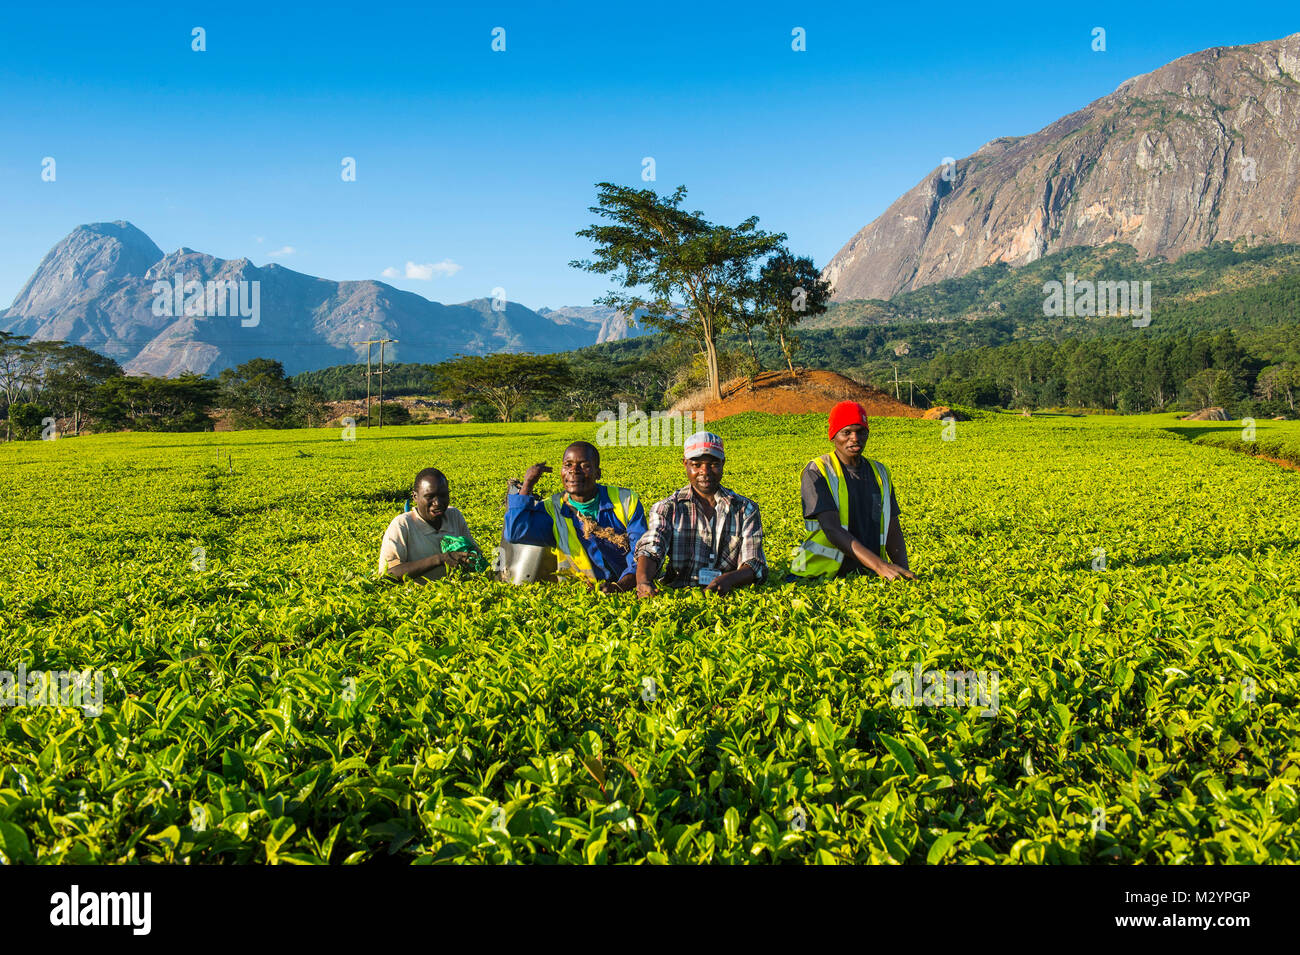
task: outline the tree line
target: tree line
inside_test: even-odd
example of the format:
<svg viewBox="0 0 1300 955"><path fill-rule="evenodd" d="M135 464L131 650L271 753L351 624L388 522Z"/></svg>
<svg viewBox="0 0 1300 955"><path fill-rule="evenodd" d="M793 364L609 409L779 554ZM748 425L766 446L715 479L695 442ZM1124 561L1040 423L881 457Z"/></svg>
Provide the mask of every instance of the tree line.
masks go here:
<svg viewBox="0 0 1300 955"><path fill-rule="evenodd" d="M1300 393L1300 324L1256 331L1023 342L942 353L911 369L919 406L937 403L983 408L1081 408L1135 413L1223 406L1235 417L1294 416ZM210 431L213 411L221 408L234 428L316 427L331 420L329 398L317 380L328 381L337 368L287 378L280 362L259 357L210 379L191 374L172 379L123 375L117 362L78 346L54 342L29 342L0 332L0 394L9 438L37 438L56 420L64 419L72 432L129 430ZM406 365L403 390L446 400L476 420L589 420L624 403L647 412L664 409L686 394L708 387L706 357L689 338L654 336L624 342L620 348L594 347L562 355L499 354L458 357L438 365ZM723 378L759 369L744 338L734 334L720 341L715 360ZM411 415L401 404L385 404L381 420L390 425L406 423ZM783 364L781 354L768 343L766 355Z"/></svg>
<svg viewBox="0 0 1300 955"><path fill-rule="evenodd" d="M1240 414L1294 413L1299 358L1293 321L1300 298L1300 276L1286 274L1300 259L1300 247L1237 248L1221 244L1171 263L1136 263L1136 252L1123 246L1068 250L1016 271L999 264L882 302L829 304L830 289L811 259L790 253L783 233L766 233L752 216L735 226L716 224L683 207L685 186L664 197L651 190L597 183L596 223L577 233L594 243L594 258L570 262L573 267L609 276L613 289L596 303L621 309L662 334L555 355L500 354L458 357L440 364L396 364L385 370L385 390L390 396L424 394L453 402L474 418L508 421L530 416L586 420L623 402L645 411L662 409L692 391L705 390L717 400L724 380L783 365L793 374L797 355L808 367L838 370L866 383L889 387L888 373L902 370L920 390L920 402L1008 408L1066 406L1136 412L1219 404ZM171 379L125 375L116 361L80 346L0 333L0 405L9 438L35 438L63 419L72 430L200 430L213 428L212 411L222 408L234 428L319 426L330 420L329 401L362 396L365 383L358 364L287 376L280 362L259 357L210 379L193 373ZM1140 269L1176 298L1146 335L1131 333L1126 317L1082 323L1042 317L1040 279L1065 267L1102 279ZM823 322L872 321L868 326L800 329L807 319L819 316ZM1258 288L1233 288L1232 283L1252 269L1268 281ZM398 423L409 414L398 404L383 409L385 423ZM1243 327L1241 338L1230 331L1204 332L1205 325ZM957 312L975 320L951 321Z"/></svg>
<svg viewBox="0 0 1300 955"><path fill-rule="evenodd" d="M1294 415L1300 391L1300 326L1292 325L1242 336L1227 328L1215 333L1075 339L1059 342L1023 342L988 348L977 348L936 356L914 373L917 380L936 402L981 407L1028 408L1068 407L1112 410L1131 413L1223 407L1235 416Z"/></svg>
<svg viewBox="0 0 1300 955"><path fill-rule="evenodd" d="M189 373L173 378L126 375L117 361L81 346L59 341L30 341L27 337L0 332L0 414L4 419L6 440L53 436L62 420L73 435L88 431L197 431L213 429L212 411L219 408L229 411L234 427L314 427L324 423L329 408L320 390L291 383L280 362L260 357L212 378Z"/></svg>

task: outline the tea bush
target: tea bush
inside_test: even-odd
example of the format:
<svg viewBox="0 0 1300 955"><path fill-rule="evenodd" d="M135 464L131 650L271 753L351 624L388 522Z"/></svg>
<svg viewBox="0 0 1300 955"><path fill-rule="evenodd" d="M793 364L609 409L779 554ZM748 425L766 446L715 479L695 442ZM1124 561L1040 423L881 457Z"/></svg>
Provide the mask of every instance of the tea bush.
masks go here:
<svg viewBox="0 0 1300 955"><path fill-rule="evenodd" d="M413 426L342 440L339 430L187 435L106 435L0 447L8 534L0 542L0 669L102 671L103 712L33 705L0 708L0 853L8 862L510 862L1262 862L1300 859L1296 582L1300 577L1300 474L1183 439L1156 421L990 417L945 430L942 422L877 419L867 451L891 466L917 580L779 584L801 532L799 469L827 447L823 418L747 416L710 424L727 440L726 484L760 502L773 583L720 598L684 591L645 602L563 586L516 589L482 578L393 586L373 579L380 537L420 467L439 466L480 544L499 541L506 478L596 432L587 424ZM602 448L603 480L635 487L648 503L685 484L677 448ZM899 706L895 674L919 670L997 673L993 704Z"/></svg>

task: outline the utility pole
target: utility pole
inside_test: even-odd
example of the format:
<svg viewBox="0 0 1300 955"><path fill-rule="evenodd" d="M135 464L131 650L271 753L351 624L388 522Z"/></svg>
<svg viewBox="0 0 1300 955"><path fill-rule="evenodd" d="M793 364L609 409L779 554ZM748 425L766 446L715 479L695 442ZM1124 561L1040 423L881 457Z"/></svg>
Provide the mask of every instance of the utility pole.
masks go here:
<svg viewBox="0 0 1300 955"><path fill-rule="evenodd" d="M378 425L382 430L383 387L384 361L384 348L388 340L381 340L380 343L379 399L378 412L379 419Z"/></svg>
<svg viewBox="0 0 1300 955"><path fill-rule="evenodd" d="M900 387L901 383L909 383L909 406L914 406L913 397L913 391L914 381L911 377L899 380L897 364L893 366L896 392L896 400L901 400Z"/></svg>
<svg viewBox="0 0 1300 955"><path fill-rule="evenodd" d="M379 427L382 427L383 377L384 373L384 346L388 343L395 343L399 340L387 339L371 339L373 340L357 341L351 344L358 345L365 344L367 348L366 377L366 427L370 428L371 388L371 375L378 375L380 380L379 385ZM371 357L373 344L380 344L381 348L378 372L372 372Z"/></svg>
<svg viewBox="0 0 1300 955"><path fill-rule="evenodd" d="M370 426L370 395L371 373L371 342L367 341L366 393L366 424L367 430Z"/></svg>

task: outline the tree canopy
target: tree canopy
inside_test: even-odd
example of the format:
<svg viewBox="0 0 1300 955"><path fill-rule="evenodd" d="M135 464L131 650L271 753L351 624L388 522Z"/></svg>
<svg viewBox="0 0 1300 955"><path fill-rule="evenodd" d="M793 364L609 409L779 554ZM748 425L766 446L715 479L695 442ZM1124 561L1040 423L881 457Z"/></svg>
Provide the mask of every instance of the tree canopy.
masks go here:
<svg viewBox="0 0 1300 955"><path fill-rule="evenodd" d="M698 211L690 212L680 207L687 189L680 185L670 197L661 197L651 189L634 189L605 182L597 183L598 204L588 210L604 220L576 233L596 244L595 259L571 261L572 267L610 276L626 291L611 291L596 303L620 309L630 315L645 310L638 320L676 335L691 335L699 341L706 355L710 390L715 400L720 400L717 342L752 299L753 270L758 261L775 251L786 238L785 234L770 234L757 228L757 217L751 217L734 227L712 224Z"/></svg>
<svg viewBox="0 0 1300 955"><path fill-rule="evenodd" d="M457 401L481 400L494 408L503 422L510 422L515 411L528 400L559 395L570 381L570 370L564 359L554 356L541 356L523 353L498 353L482 356L460 356L435 368L436 387L442 396Z"/></svg>
<svg viewBox="0 0 1300 955"><path fill-rule="evenodd" d="M761 317L763 326L769 336L777 341L790 373L794 373L792 358L800 343L793 329L805 319L827 311L831 292L830 282L824 281L810 256L796 257L783 248L765 262L755 285L756 313Z"/></svg>

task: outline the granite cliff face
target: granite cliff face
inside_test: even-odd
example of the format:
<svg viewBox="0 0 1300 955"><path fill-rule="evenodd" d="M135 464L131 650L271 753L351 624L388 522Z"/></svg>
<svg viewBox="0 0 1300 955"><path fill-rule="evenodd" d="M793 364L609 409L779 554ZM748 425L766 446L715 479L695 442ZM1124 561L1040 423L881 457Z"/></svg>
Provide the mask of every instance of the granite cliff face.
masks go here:
<svg viewBox="0 0 1300 955"><path fill-rule="evenodd" d="M559 324L568 324L579 325L584 322L595 328L595 344L635 337L655 331L646 326L633 324L623 311L603 306L567 306L559 309L539 308L537 313Z"/></svg>
<svg viewBox="0 0 1300 955"><path fill-rule="evenodd" d="M833 284L833 300L882 299L998 262L1022 265L1069 246L1098 246L1115 240L1133 245L1141 257L1172 258L1220 240L1300 242L1300 82L1300 33L1279 40L1199 52L1122 83L1115 92L1029 136L994 139L971 156L935 170L854 236L831 260L822 275Z"/></svg>
<svg viewBox="0 0 1300 955"><path fill-rule="evenodd" d="M166 256L140 229L121 221L79 226L48 253L9 309L0 313L0 329L40 340L60 340L81 344L118 360L128 373L173 376L188 371L213 374L258 356L279 359L289 374L365 359L366 349L352 342L383 337L399 340L385 350L386 361L436 362L461 354L482 354L499 351L557 352L594 344L606 333L607 315L593 321L554 320L511 301L495 311L489 298L448 306L376 281L332 281L302 274L275 264L259 267L246 258L225 260L184 248ZM236 314L233 295L221 308L201 307L191 313L180 301L159 309L156 282L175 284L177 275L185 282L257 285L257 320Z"/></svg>

